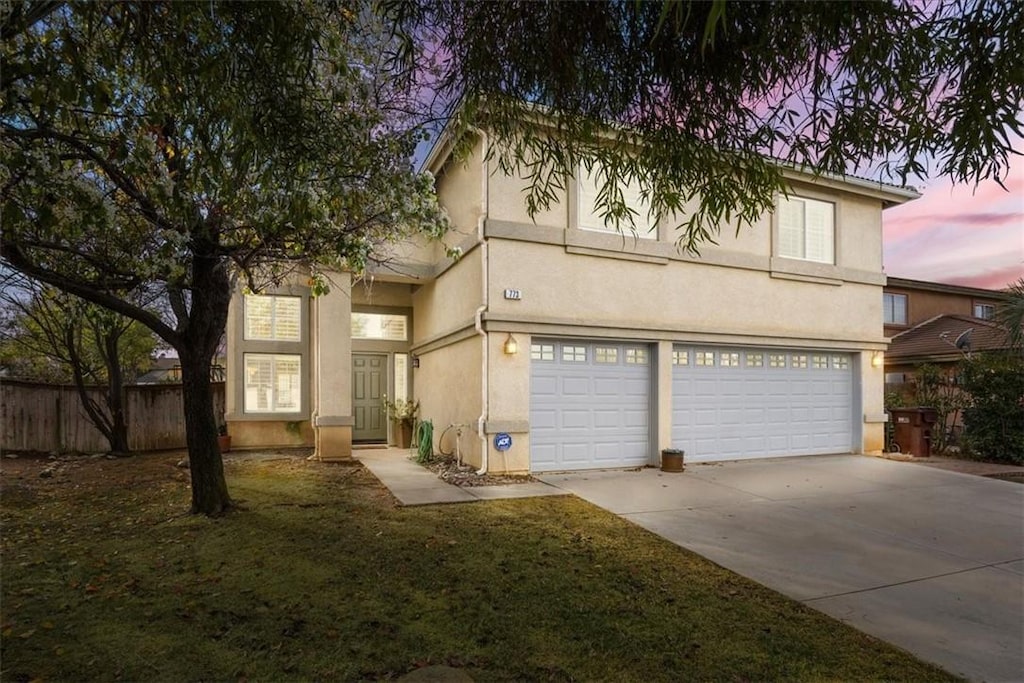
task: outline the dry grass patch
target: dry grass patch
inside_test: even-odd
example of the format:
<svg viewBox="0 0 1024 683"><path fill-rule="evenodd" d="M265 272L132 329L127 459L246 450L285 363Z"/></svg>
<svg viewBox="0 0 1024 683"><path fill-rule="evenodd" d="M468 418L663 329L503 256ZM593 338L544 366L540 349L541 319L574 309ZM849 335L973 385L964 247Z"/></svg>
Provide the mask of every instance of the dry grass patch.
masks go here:
<svg viewBox="0 0 1024 683"><path fill-rule="evenodd" d="M83 462L40 480L43 461L5 461L2 476L3 569L2 676L3 681L56 680L377 680L393 678L432 662L466 669L476 680L928 680L954 680L945 672L721 568L574 497L530 499L402 509L363 467L320 464L286 456L279 460L228 460L229 487L244 508L217 520L180 515L188 499L185 472L174 467L178 454Z"/></svg>

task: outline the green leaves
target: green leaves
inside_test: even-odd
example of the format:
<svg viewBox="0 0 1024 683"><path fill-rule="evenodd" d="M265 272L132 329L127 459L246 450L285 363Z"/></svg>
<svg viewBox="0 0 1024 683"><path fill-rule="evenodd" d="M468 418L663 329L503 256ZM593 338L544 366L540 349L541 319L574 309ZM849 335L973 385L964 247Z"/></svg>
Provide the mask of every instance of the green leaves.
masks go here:
<svg viewBox="0 0 1024 683"><path fill-rule="evenodd" d="M771 206L771 195L783 187L782 172L763 159L774 158L796 168L839 174L855 173L903 183L922 177L937 158L942 172L960 183L1005 177L1009 155L1019 153L1005 131L1021 130L1024 107L1024 3L951 0L924 3L896 2L730 3L724 2L534 2L468 3L457 0L422 0L414 11L402 3L387 3L390 15L407 34L423 36L421 61L440 54L445 62L441 82L448 98L462 107L457 132L483 127L492 135L490 151L502 169L520 172L529 181L526 205L532 214L549 207L557 183L576 173L580 163L616 156L624 167L603 194L608 219L618 219L613 185L639 181L650 195L655 213L678 218L681 245L691 250L732 221L747 222ZM669 189L696 200L697 208L680 216L678 198Z"/></svg>
<svg viewBox="0 0 1024 683"><path fill-rule="evenodd" d="M434 199L430 178L413 173L409 160L421 133L411 115L410 94L393 85L395 75L380 66L392 40L373 18L336 5L279 2L200 5L172 2L130 3L99 2L68 4L20 27L1 48L6 71L19 77L4 81L0 183L5 220L4 247L42 270L117 295L145 280L189 289L191 263L198 253L211 254L252 275L273 261L308 265L319 260L360 269L382 255L386 242L419 232L438 237L448 226Z"/></svg>

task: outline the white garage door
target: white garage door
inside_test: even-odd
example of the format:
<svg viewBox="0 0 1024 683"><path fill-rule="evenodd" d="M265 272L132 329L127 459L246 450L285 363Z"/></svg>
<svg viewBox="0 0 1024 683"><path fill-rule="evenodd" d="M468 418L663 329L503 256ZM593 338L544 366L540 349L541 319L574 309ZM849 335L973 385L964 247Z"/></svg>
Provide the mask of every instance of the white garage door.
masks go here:
<svg viewBox="0 0 1024 683"><path fill-rule="evenodd" d="M640 466L650 462L650 438L651 350L646 344L534 339L531 345L531 395L530 418L531 468L534 472Z"/></svg>
<svg viewBox="0 0 1024 683"><path fill-rule="evenodd" d="M853 389L852 360L849 354L802 350L676 346L673 351L673 446L685 450L687 461L696 462L779 456L851 452L853 441Z"/></svg>

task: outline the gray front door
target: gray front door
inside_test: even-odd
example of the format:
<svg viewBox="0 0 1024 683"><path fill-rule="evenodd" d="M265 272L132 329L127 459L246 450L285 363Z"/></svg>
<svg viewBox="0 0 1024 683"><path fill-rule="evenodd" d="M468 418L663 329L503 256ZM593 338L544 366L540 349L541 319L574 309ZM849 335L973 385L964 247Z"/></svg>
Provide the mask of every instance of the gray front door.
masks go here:
<svg viewBox="0 0 1024 683"><path fill-rule="evenodd" d="M353 433L353 441L387 441L387 428L382 401L387 387L387 356L379 354L352 354L353 385L353 407L355 423Z"/></svg>

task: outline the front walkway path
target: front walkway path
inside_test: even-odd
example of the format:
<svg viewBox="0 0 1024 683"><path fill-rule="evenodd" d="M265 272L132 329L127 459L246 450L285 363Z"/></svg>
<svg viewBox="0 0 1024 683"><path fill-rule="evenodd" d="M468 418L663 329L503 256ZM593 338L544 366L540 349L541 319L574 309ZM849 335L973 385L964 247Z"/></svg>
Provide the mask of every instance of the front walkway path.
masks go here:
<svg viewBox="0 0 1024 683"><path fill-rule="evenodd" d="M530 482L519 484L467 487L459 487L441 480L437 475L411 460L407 449L388 448L384 449L358 449L352 454L377 477L404 506L468 502L474 501L547 496L570 495L570 492L542 482Z"/></svg>

